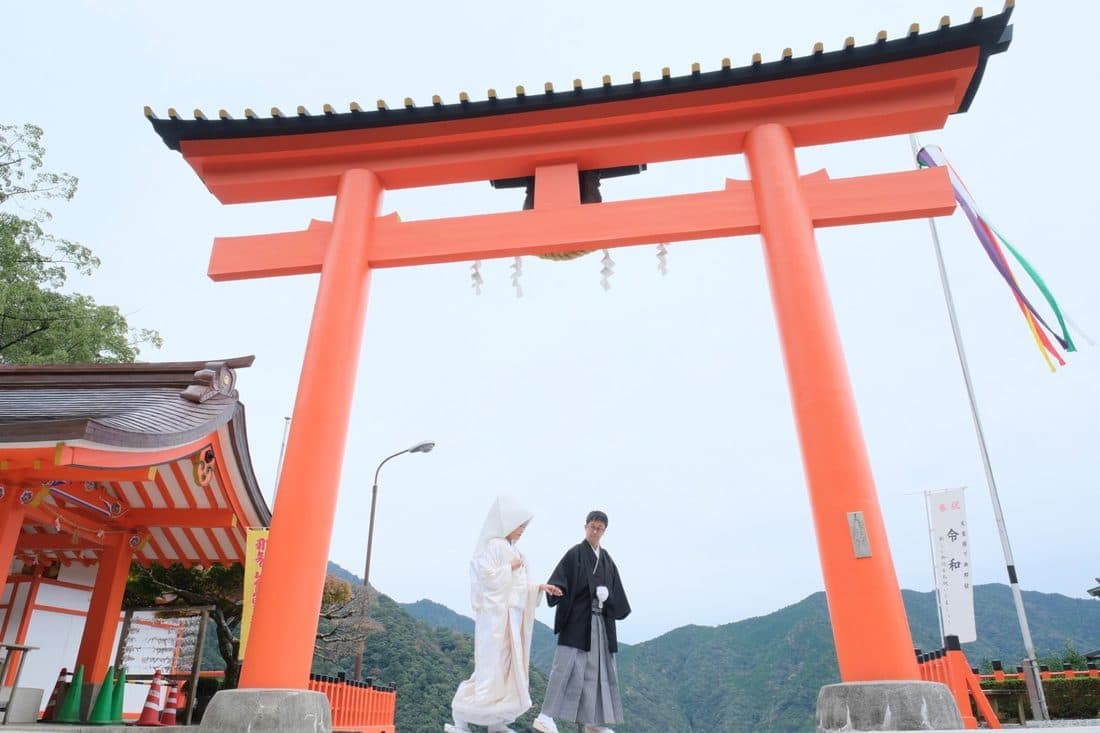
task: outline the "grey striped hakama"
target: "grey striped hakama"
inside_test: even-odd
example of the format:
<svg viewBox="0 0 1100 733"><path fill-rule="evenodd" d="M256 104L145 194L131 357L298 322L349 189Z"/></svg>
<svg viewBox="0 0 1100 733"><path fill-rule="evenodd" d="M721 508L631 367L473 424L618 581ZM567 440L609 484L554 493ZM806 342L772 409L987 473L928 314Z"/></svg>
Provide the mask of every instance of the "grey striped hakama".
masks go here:
<svg viewBox="0 0 1100 733"><path fill-rule="evenodd" d="M623 723L623 716L615 657L608 649L608 642L603 616L592 614L590 652L566 646L557 645L541 713L559 720L593 726Z"/></svg>

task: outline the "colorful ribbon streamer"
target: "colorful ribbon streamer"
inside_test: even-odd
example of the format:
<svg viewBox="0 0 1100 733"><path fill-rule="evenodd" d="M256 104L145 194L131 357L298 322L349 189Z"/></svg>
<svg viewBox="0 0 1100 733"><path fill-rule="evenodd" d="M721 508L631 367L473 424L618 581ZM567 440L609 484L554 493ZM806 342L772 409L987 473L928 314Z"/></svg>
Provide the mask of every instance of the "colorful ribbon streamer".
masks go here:
<svg viewBox="0 0 1100 733"><path fill-rule="evenodd" d="M1012 292L1039 350L1051 371L1056 369L1051 357L1061 365L1065 366L1065 361L1049 338L1048 334L1067 352L1075 352L1076 348L1065 323L1065 319L1051 292L1037 271L989 222L979 209L973 198L954 169L938 146L925 146L918 152L917 161L922 167L946 167L958 203L967 217L986 253ZM1002 245L1017 261L1040 292L1053 313L1060 330L1055 332L1023 292L1005 256Z"/></svg>

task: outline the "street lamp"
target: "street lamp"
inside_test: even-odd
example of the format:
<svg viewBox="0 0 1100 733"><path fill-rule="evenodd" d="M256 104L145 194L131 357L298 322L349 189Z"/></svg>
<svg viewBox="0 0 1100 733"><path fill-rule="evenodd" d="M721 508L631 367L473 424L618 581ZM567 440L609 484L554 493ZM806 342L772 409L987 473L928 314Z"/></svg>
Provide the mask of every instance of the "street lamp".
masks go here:
<svg viewBox="0 0 1100 733"><path fill-rule="evenodd" d="M393 458L406 453L426 453L431 451L436 443L429 441L424 441L388 456L380 462L376 469L372 487L372 496L369 520L368 539L363 580L364 596L361 608L361 619L365 619L366 613L367 597L369 593L369 577L371 562L374 522L378 489L378 476L383 465ZM361 680L362 664L366 640L365 632L356 656L353 673L353 679Z"/></svg>

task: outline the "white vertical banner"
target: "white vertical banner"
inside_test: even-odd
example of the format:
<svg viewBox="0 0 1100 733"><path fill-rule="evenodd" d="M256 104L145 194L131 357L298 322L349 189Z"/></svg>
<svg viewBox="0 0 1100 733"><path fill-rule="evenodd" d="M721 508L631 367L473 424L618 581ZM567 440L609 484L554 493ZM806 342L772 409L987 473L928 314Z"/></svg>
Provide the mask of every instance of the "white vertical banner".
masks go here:
<svg viewBox="0 0 1100 733"><path fill-rule="evenodd" d="M930 523L938 598L944 635L956 635L961 643L973 641L977 639L975 622L968 528L965 509L964 488L960 487L941 491L925 492Z"/></svg>

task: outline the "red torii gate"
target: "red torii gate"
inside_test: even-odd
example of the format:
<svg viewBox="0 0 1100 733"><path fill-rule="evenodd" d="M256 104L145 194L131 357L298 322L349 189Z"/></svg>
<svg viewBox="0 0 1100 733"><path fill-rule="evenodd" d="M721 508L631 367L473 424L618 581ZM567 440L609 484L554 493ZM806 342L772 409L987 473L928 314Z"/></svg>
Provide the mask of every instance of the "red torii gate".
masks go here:
<svg viewBox="0 0 1100 733"><path fill-rule="evenodd" d="M147 116L166 144L180 152L220 202L239 203L336 195L333 222L313 222L304 231L215 239L209 274L216 281L319 272L321 277L283 465L241 686L306 689L358 360L370 273L375 268L562 252L761 233L809 490L842 681L920 680L912 643L814 237L815 227L945 215L954 210L954 196L943 168L832 180L823 172L800 177L794 148L941 128L949 115L968 109L989 56L1008 48L1012 0L1003 13L953 27L945 17L937 29L888 41L883 31L874 44L825 53L819 43L811 55L762 64L757 54L751 66L702 73L696 63L690 75L634 82L586 89L578 79L571 90L529 95L519 86L513 98L471 102L464 91L458 103L418 107L408 98L403 108L365 111L353 103L349 113L299 113L233 119L222 110L218 119ZM745 152L752 181L727 181L719 191L582 205L578 190L579 173L655 162ZM410 222L377 214L383 189L519 177L534 177L534 210Z"/></svg>

